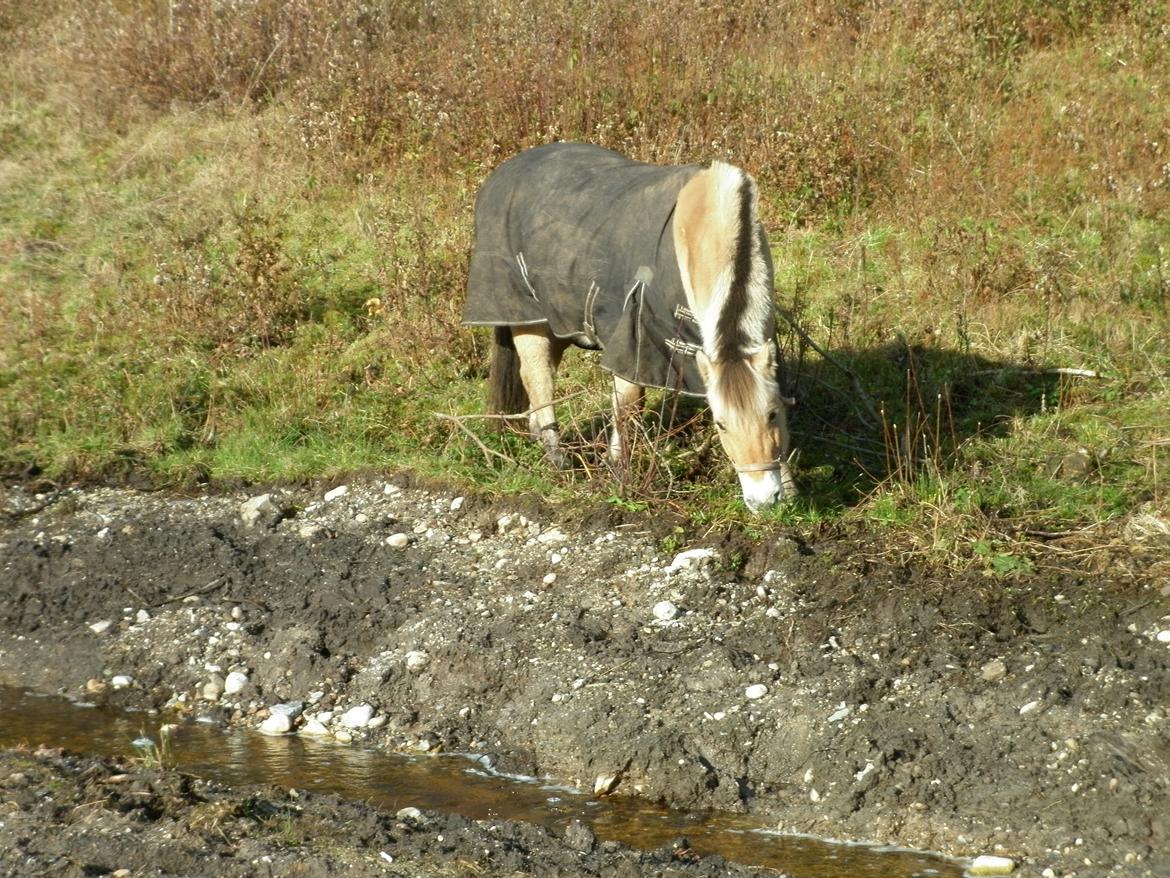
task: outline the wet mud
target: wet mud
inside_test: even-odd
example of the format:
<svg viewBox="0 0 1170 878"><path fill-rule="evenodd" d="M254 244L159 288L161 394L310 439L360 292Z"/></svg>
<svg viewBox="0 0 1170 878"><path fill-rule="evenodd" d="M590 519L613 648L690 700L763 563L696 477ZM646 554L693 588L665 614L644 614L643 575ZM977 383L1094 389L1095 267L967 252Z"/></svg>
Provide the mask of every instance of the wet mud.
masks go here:
<svg viewBox="0 0 1170 878"><path fill-rule="evenodd" d="M327 732L366 746L417 754L452 750L481 755L500 771L546 776L581 789L687 809L749 814L781 831L936 850L959 858L994 852L1018 862L1018 874L1159 876L1170 874L1170 599L1164 584L1126 568L1105 575L1068 569L1007 579L973 574L958 578L893 563L848 534L755 545L731 535L696 535L684 546L652 519L490 501L434 488L369 480L336 493L327 485L182 496L104 488L37 492L21 485L6 489L0 547L0 682L132 708L156 708L241 726L259 727L277 704L297 704L292 731L325 714ZM542 874L665 874L677 861L592 864L578 853L573 865L550 863ZM51 755L16 774L98 771L124 772L111 764ZM375 833L360 846L375 848L395 817L342 816ZM337 717L368 704L371 723L339 730ZM508 831L534 838L564 839L536 826ZM222 680L234 672L247 682L228 694Z"/></svg>

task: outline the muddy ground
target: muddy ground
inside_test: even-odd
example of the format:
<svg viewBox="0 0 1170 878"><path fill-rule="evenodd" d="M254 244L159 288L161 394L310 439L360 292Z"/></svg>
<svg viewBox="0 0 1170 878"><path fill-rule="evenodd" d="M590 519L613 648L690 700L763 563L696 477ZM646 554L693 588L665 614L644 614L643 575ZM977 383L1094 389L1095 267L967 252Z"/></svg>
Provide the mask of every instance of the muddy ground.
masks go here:
<svg viewBox="0 0 1170 878"><path fill-rule="evenodd" d="M493 502L432 487L368 480L332 492L327 484L270 490L268 502L244 506L259 490L184 496L104 488L40 491L25 486L6 489L0 548L0 682L138 707L163 707L260 727L274 704L290 704L293 730L316 731L396 750L482 752L502 771L546 775L588 789L646 797L678 808L744 811L786 831L925 848L963 857L992 852L1016 859L1020 874L1170 876L1170 588L1158 578L1170 547L1136 542L1106 574L1062 570L1009 579L973 574L957 578L897 564L845 537L783 538L755 546L736 536L688 535L683 546L661 519L546 507L535 501ZM537 874L621 874L617 866L582 861L549 862ZM641 855L613 849L630 874L652 874ZM66 772L64 757L47 757L16 772ZM393 817L365 817L371 833L394 833ZM710 557L677 557L682 549L713 549ZM121 771L97 762L80 774Z"/></svg>

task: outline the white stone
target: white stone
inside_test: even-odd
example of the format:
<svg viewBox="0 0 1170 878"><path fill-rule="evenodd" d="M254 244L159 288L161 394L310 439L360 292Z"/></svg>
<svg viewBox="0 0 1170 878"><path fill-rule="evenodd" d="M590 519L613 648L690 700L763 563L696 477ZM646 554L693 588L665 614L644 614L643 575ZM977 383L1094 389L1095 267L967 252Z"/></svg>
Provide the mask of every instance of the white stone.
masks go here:
<svg viewBox="0 0 1170 878"><path fill-rule="evenodd" d="M408 671L419 671L426 667L429 662L429 654L421 650L410 650L405 655L405 665Z"/></svg>
<svg viewBox="0 0 1170 878"><path fill-rule="evenodd" d="M1006 675L1007 671L1005 663L1000 659L996 658L986 663L981 668L981 675L982 679L988 682L997 682L1003 679Z"/></svg>
<svg viewBox="0 0 1170 878"><path fill-rule="evenodd" d="M239 671L233 671L226 675L224 682L223 689L224 694L229 695L234 695L240 693L245 687L249 681L247 674Z"/></svg>
<svg viewBox="0 0 1170 878"><path fill-rule="evenodd" d="M359 512L354 517L354 521L358 524L365 524L369 522L369 517L367 514Z"/></svg>
<svg viewBox="0 0 1170 878"><path fill-rule="evenodd" d="M410 539L408 535L404 533L396 533L387 537L385 543L392 548L404 548L409 545Z"/></svg>
<svg viewBox="0 0 1170 878"><path fill-rule="evenodd" d="M277 711L272 711L265 719L258 728L260 732L267 735L283 735L288 733L292 726L292 719L288 714Z"/></svg>
<svg viewBox="0 0 1170 878"><path fill-rule="evenodd" d="M758 683L747 686L744 692L746 698L750 700L757 700L768 694L769 690L766 684Z"/></svg>
<svg viewBox="0 0 1170 878"><path fill-rule="evenodd" d="M1170 629L1159 631L1156 635L1156 640L1161 643L1165 643L1170 644Z"/></svg>
<svg viewBox="0 0 1170 878"><path fill-rule="evenodd" d="M401 488L395 485L386 482L383 489L384 496L393 496L401 493Z"/></svg>
<svg viewBox="0 0 1170 878"><path fill-rule="evenodd" d="M139 609L136 614L135 618L137 624L143 624L151 619L150 613L144 609Z"/></svg>
<svg viewBox="0 0 1170 878"><path fill-rule="evenodd" d="M566 535L558 528L552 528L536 536L537 541L543 544L547 544L563 542L567 539Z"/></svg>
<svg viewBox="0 0 1170 878"><path fill-rule="evenodd" d="M299 735L316 737L327 736L329 733L328 728L316 718L310 718L302 727L299 731Z"/></svg>
<svg viewBox="0 0 1170 878"><path fill-rule="evenodd" d="M334 739L342 743L349 743L353 741L353 737L351 733L343 729L339 729L333 733Z"/></svg>
<svg viewBox="0 0 1170 878"><path fill-rule="evenodd" d="M223 685L221 680L214 679L202 685L201 692L201 696L204 700L214 702L218 701L223 691Z"/></svg>
<svg viewBox="0 0 1170 878"><path fill-rule="evenodd" d="M1010 858L992 855L980 855L974 859L968 868L966 874L972 876L991 876L1010 875L1015 869L1016 863Z"/></svg>
<svg viewBox="0 0 1170 878"><path fill-rule="evenodd" d="M828 721L832 723L840 722L851 714L851 709L847 706L842 704L834 713L829 716Z"/></svg>
<svg viewBox="0 0 1170 878"><path fill-rule="evenodd" d="M328 710L326 711L320 711L315 718L320 722L324 724L329 724L333 719L334 715L334 711Z"/></svg>
<svg viewBox="0 0 1170 878"><path fill-rule="evenodd" d="M133 678L128 675L116 675L111 678L111 684L115 689L119 689L129 687L133 682Z"/></svg>
<svg viewBox="0 0 1170 878"><path fill-rule="evenodd" d="M663 622L668 622L672 621L678 617L680 612L679 608L672 602L667 600L663 600L655 604L653 611L655 618Z"/></svg>
<svg viewBox="0 0 1170 878"><path fill-rule="evenodd" d="M551 585L556 581L557 575L555 572L550 572L544 576L542 581L546 585Z"/></svg>
<svg viewBox="0 0 1170 878"><path fill-rule="evenodd" d="M403 821L418 821L423 817L422 812L416 807L410 806L398 810L395 815L398 820Z"/></svg>
<svg viewBox="0 0 1170 878"><path fill-rule="evenodd" d="M551 564L555 566L560 563L563 559L563 553L554 551L550 554L549 559Z"/></svg>
<svg viewBox="0 0 1170 878"><path fill-rule="evenodd" d="M327 503L345 496L349 491L348 485L339 485L325 493L323 498Z"/></svg>
<svg viewBox="0 0 1170 878"><path fill-rule="evenodd" d="M703 561L716 557L715 549L708 548L695 548L678 553L667 568L665 572L672 573L699 566Z"/></svg>
<svg viewBox="0 0 1170 878"><path fill-rule="evenodd" d="M253 527L262 516L279 514L279 509L273 501L271 494L266 493L253 497L239 505L239 514L241 519L246 526Z"/></svg>
<svg viewBox="0 0 1170 878"><path fill-rule="evenodd" d="M379 714L371 718L367 724L367 729L376 729L382 727L387 722L387 718L385 714Z"/></svg>
<svg viewBox="0 0 1170 878"><path fill-rule="evenodd" d="M347 710L339 719L340 724L346 728L353 729L365 728L368 724L373 715L373 708L368 703L364 703Z"/></svg>
<svg viewBox="0 0 1170 878"><path fill-rule="evenodd" d="M1020 715L1026 715L1034 712L1040 708L1040 701L1034 700L1023 705L1019 710Z"/></svg>
<svg viewBox="0 0 1170 878"><path fill-rule="evenodd" d="M325 532L326 528L322 525L318 523L309 522L302 525L298 528L298 535L302 538L307 539L311 539Z"/></svg>
<svg viewBox="0 0 1170 878"><path fill-rule="evenodd" d="M455 512L459 511L462 507L465 501L465 497L460 496L453 499L450 504L450 511Z"/></svg>
<svg viewBox="0 0 1170 878"><path fill-rule="evenodd" d="M88 626L93 633L100 635L108 631L113 624L113 621L107 619L92 623Z"/></svg>

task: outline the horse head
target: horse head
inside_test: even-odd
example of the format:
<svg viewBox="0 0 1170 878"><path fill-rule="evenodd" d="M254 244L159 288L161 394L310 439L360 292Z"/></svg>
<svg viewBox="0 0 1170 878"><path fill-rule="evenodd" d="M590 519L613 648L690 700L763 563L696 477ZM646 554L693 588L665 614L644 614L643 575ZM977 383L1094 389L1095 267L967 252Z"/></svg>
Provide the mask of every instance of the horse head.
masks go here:
<svg viewBox="0 0 1170 878"><path fill-rule="evenodd" d="M717 360L700 351L696 360L707 386L707 397L721 444L738 473L745 505L754 513L793 496L794 488L787 464L789 444L786 407L791 401L782 396L776 378L776 351L773 344L768 343L739 357Z"/></svg>

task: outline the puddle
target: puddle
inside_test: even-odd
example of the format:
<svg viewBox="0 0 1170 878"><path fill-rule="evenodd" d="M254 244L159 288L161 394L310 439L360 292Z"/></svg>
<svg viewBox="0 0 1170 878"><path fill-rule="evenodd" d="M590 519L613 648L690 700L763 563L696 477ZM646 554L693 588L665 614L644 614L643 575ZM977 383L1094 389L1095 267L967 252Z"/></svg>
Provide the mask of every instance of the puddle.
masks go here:
<svg viewBox="0 0 1170 878"><path fill-rule="evenodd" d="M685 834L694 850L749 865L770 867L795 878L937 878L962 878L962 864L931 853L840 843L768 832L748 816L673 811L624 797L599 800L562 787L496 776L468 758L451 755L415 758L299 737L268 737L255 732L187 721L173 735L173 756L178 770L231 785L263 784L334 793L390 810L410 806L459 814L469 818L525 821L561 829L575 818L586 822L601 839L619 841L638 848L655 848ZM90 754L137 756L132 742L144 734L157 740L162 717L81 706L62 698L37 696L0 686L0 748L21 744L53 746Z"/></svg>

